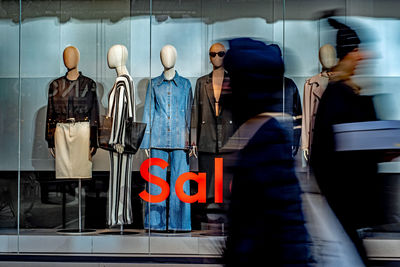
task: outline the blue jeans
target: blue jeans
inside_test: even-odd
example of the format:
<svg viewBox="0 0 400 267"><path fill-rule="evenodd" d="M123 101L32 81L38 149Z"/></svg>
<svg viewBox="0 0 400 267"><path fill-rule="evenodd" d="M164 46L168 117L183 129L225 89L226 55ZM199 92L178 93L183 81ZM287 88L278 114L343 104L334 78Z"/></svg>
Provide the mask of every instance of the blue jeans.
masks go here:
<svg viewBox="0 0 400 267"><path fill-rule="evenodd" d="M170 183L169 208L168 229L167 229L166 220L167 215L166 212L166 200L159 203L146 203L145 212L145 228L153 230L178 230L189 231L191 230L191 208L189 203L182 202L177 196L175 190L175 184L178 177L182 174L189 171L189 156L185 151L180 149L169 150L153 149L151 151L151 158L159 158L168 162L168 158L170 158L170 168L171 172ZM150 166L150 173L163 179L166 180L167 174L167 168L163 169L158 166ZM157 195L161 193L161 188L154 184L148 183L148 192L152 195ZM188 196L190 193L190 183L188 181L184 183L183 190Z"/></svg>

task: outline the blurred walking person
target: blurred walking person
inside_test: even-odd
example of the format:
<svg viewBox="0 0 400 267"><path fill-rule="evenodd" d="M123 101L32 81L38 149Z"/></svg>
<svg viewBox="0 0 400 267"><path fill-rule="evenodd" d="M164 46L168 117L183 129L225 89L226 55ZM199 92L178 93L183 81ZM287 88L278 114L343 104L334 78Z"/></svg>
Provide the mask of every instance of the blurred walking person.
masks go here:
<svg viewBox="0 0 400 267"><path fill-rule="evenodd" d="M377 156L372 152L359 151L345 152L335 152L335 144L333 126L335 124L376 120L372 97L360 95L361 89L352 79L358 65L365 57L359 46L361 42L355 30L331 18L327 21L337 30L336 49L339 62L333 70L333 75L321 99L316 116L311 158L311 165L322 194L323 194L348 235L352 240L365 264L367 260L367 256L361 240L358 235L357 230L364 227L371 226L377 223L379 204L374 198L377 193Z"/></svg>
<svg viewBox="0 0 400 267"><path fill-rule="evenodd" d="M224 64L231 76L231 84L234 101L234 116L241 126L227 144L226 149L236 149L233 168L234 176L232 186L231 203L229 213L229 233L225 258L227 266L310 266L313 261L311 253L311 242L306 228L302 208L301 191L299 183L294 171L294 164L292 156L292 142L283 124L279 123L273 116L282 102L283 75L284 69L280 48L275 45L267 45L262 42L244 38L230 40L230 48L225 57ZM278 117L285 118L281 111Z"/></svg>

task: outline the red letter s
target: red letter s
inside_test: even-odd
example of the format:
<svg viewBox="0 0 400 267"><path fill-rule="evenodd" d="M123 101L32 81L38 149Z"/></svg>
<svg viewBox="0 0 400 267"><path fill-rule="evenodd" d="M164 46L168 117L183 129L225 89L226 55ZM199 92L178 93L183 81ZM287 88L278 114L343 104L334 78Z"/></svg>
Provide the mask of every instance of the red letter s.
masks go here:
<svg viewBox="0 0 400 267"><path fill-rule="evenodd" d="M162 192L158 195L152 195L147 192L144 190L138 195L144 200L151 203L158 203L164 201L168 196L170 192L170 189L168 183L164 180L159 177L153 175L149 173L149 170L150 166L155 165L160 167L164 169L168 166L167 162L161 159L157 158L149 158L143 162L140 168L140 172L142 177L147 181L160 187Z"/></svg>

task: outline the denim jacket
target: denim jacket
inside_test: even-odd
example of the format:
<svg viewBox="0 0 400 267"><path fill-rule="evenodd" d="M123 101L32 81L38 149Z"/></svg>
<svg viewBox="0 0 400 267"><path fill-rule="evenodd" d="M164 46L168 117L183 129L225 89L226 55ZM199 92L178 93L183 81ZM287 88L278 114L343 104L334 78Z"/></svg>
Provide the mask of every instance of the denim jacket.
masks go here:
<svg viewBox="0 0 400 267"><path fill-rule="evenodd" d="M141 145L142 149L151 148L176 149L188 149L190 142L190 129L191 109L193 97L190 80L180 76L177 71L172 80L166 80L163 73L158 77L152 79L148 86L146 95L143 118L143 122L147 123L145 135Z"/></svg>

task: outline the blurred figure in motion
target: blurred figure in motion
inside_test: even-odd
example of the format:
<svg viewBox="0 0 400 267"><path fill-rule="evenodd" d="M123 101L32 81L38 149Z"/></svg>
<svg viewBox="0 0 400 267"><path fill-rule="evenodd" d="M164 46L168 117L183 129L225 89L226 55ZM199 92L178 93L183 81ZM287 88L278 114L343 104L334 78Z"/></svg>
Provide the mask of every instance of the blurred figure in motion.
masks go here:
<svg viewBox="0 0 400 267"><path fill-rule="evenodd" d="M282 95L284 67L279 47L275 45L267 45L262 42L246 38L230 40L230 48L225 57L224 64L231 76L231 84L234 101L233 114L239 123L240 127L226 145L226 149L232 149L238 151L235 155L235 162L232 167L234 174L229 215L229 232L225 256L226 266L311 266L313 259L311 255L311 242L306 228L302 208L301 191L298 180L295 174L291 148L291 140L283 126L273 116L279 106L281 111L277 118L285 117L282 113Z"/></svg>
<svg viewBox="0 0 400 267"><path fill-rule="evenodd" d="M360 151L344 152L335 152L335 144L333 126L335 124L377 120L371 96L360 96L361 88L351 80L358 65L364 58L364 54L359 47L361 42L356 32L349 27L331 18L327 20L331 26L337 29L336 49L339 62L333 69L333 74L320 102L316 116L311 158L311 165L322 194L323 194L348 235L355 245L365 264L367 259L365 251L357 232L358 229L377 224L379 203L373 196L377 196L377 157L371 152Z"/></svg>

